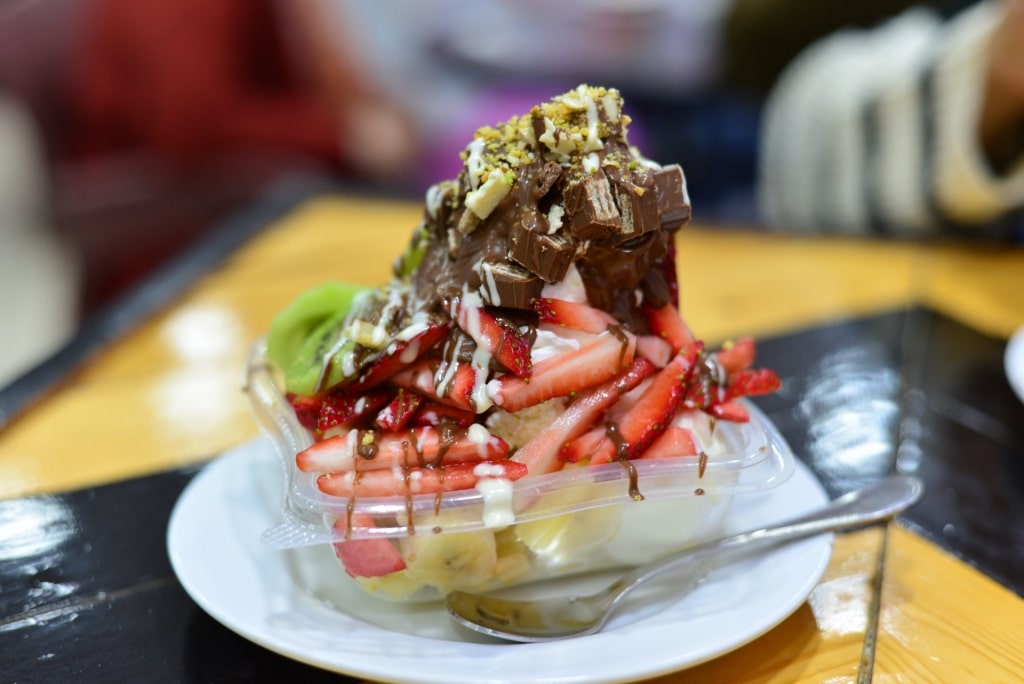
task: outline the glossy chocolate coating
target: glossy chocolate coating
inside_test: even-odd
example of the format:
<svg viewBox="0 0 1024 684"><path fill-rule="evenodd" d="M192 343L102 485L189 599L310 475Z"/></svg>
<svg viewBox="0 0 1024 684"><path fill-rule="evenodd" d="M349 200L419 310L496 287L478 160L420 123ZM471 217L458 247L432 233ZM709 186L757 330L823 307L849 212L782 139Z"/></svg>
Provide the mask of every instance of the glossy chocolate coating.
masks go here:
<svg viewBox="0 0 1024 684"><path fill-rule="evenodd" d="M661 167L639 157L626 141L625 128L629 118L621 116L617 92L600 89L578 90L565 96L566 107L537 107L527 117L510 121L501 129L484 129L467 149L465 166L456 183L450 183L440 207L426 213L425 222L433 239L414 279L417 299L442 307L469 292L478 293L486 305L528 311L545 283L560 283L574 264L580 273L589 303L613 314L626 325L642 330L645 326L639 299L658 306L669 301L671 289L665 279L670 233L689 221L690 206L682 169L678 166Z"/></svg>

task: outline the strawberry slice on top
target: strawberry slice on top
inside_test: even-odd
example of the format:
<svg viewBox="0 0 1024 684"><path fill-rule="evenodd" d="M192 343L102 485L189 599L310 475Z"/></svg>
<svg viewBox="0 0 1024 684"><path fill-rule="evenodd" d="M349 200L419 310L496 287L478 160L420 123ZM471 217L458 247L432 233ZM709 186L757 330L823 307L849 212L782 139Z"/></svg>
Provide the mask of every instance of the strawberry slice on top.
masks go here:
<svg viewBox="0 0 1024 684"><path fill-rule="evenodd" d="M530 376L532 368L530 342L514 324L506 319L497 317L489 312L482 306L475 306L463 298L455 304L457 325L479 346L483 348L504 368L519 378L526 378Z"/></svg>
<svg viewBox="0 0 1024 684"><path fill-rule="evenodd" d="M409 421L424 402L423 396L404 388L399 388L393 400L381 409L374 421L377 426L385 430L394 432L402 429Z"/></svg>
<svg viewBox="0 0 1024 684"><path fill-rule="evenodd" d="M536 364L529 379L518 378L512 375L505 375L491 380L486 387L494 404L512 413L556 397L568 396L605 382L613 377L632 363L636 349L636 337L623 329L617 328L591 337L577 349L544 359Z"/></svg>
<svg viewBox="0 0 1024 684"><path fill-rule="evenodd" d="M509 460L460 463L435 467L414 467L395 470L385 469L356 472L329 473L319 476L317 483L319 489L327 495L347 497L386 497L458 491L472 488L483 479L496 478L514 481L524 477L528 471L525 464Z"/></svg>
<svg viewBox="0 0 1024 684"><path fill-rule="evenodd" d="M351 392L357 392L380 384L420 357L444 338L451 325L434 321L425 325L423 330L413 335L407 340L395 340L385 349L384 354L368 365L346 388Z"/></svg>
<svg viewBox="0 0 1024 684"><path fill-rule="evenodd" d="M584 304L561 299L539 297L533 300L532 305L541 323L546 323L595 334L601 333L611 327L619 325L618 321L605 311Z"/></svg>
<svg viewBox="0 0 1024 684"><path fill-rule="evenodd" d="M329 393L322 398L317 416L316 428L320 434L326 433L330 430L339 426L345 426L357 423L373 415L392 400L395 391L385 388L374 388L362 393L349 393L345 387Z"/></svg>
<svg viewBox="0 0 1024 684"><path fill-rule="evenodd" d="M604 435L598 439L591 433L580 438L586 440L585 444L567 444L565 458L589 458L591 464L607 462L614 458L623 459L637 458L666 430L682 404L686 394L686 386L700 357L703 346L701 342L694 342L677 354L669 363L654 376L653 380L631 406L613 423L608 423L604 428Z"/></svg>
<svg viewBox="0 0 1024 684"><path fill-rule="evenodd" d="M555 471L560 467L559 456L563 445L584 433L596 423L608 409L616 403L622 395L630 391L655 372L655 366L648 360L639 356L632 363L629 368L610 380L581 394L553 421L514 453L513 458L527 465L530 475L542 474Z"/></svg>
<svg viewBox="0 0 1024 684"><path fill-rule="evenodd" d="M679 313L678 308L670 303L658 308L644 305L643 310L652 334L665 339L671 346L674 351L678 351L695 341L695 337Z"/></svg>
<svg viewBox="0 0 1024 684"><path fill-rule="evenodd" d="M756 352L756 346L754 340L748 336L724 343L722 348L715 352L717 360L730 376L742 370L749 368L753 363Z"/></svg>
<svg viewBox="0 0 1024 684"><path fill-rule="evenodd" d="M439 428L431 427L412 428L397 432L355 429L316 443L296 455L296 466L302 472L360 472L378 469L388 470L409 466L433 467L445 464L507 458L509 450L508 444L482 426L474 425L453 435Z"/></svg>

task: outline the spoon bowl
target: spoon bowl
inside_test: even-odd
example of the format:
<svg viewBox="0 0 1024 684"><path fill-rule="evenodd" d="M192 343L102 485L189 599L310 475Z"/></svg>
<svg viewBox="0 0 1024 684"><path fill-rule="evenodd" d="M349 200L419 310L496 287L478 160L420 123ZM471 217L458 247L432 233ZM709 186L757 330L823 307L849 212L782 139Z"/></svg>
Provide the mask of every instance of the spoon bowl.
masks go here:
<svg viewBox="0 0 1024 684"><path fill-rule="evenodd" d="M464 592L451 592L446 598L447 611L459 623L477 632L512 641L541 642L591 634L602 629L616 609L634 589L669 572L678 571L682 579L674 586L673 595L682 596L697 587L723 555L743 550L767 548L825 533L856 528L888 520L915 504L923 494L923 483L917 478L905 475L892 475L862 489L843 495L819 510L780 523L697 545L636 568L598 593L586 596L563 596L538 599L510 599Z"/></svg>

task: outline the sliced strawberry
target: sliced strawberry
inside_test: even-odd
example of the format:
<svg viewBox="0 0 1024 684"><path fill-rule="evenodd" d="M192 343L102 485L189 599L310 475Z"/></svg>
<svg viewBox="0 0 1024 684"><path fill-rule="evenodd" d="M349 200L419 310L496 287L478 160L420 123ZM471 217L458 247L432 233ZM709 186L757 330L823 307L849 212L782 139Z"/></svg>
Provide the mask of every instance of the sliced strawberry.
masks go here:
<svg viewBox="0 0 1024 684"><path fill-rule="evenodd" d="M604 311L585 304L551 298L535 298L532 303L534 310L538 313L540 322L563 326L567 328L597 334L602 333L610 327L619 325L618 321L612 316Z"/></svg>
<svg viewBox="0 0 1024 684"><path fill-rule="evenodd" d="M459 363L451 365L442 363L436 360L421 360L412 364L390 378L390 382L397 386L416 391L432 401L445 404L476 413L477 409L474 403L474 391L476 387L476 372L469 364Z"/></svg>
<svg viewBox="0 0 1024 684"><path fill-rule="evenodd" d="M414 414L424 402L424 398L419 394L404 388L400 388L392 401L379 411L375 420L376 425L384 430L396 432L404 428Z"/></svg>
<svg viewBox="0 0 1024 684"><path fill-rule="evenodd" d="M588 461L595 464L610 462L616 458L615 445L608 437L605 424L602 424L565 443L559 453L559 457L564 461L575 463Z"/></svg>
<svg viewBox="0 0 1024 684"><path fill-rule="evenodd" d="M744 337L734 341L725 343L720 350L715 353L718 361L730 376L739 371L750 367L753 363L756 352L756 346L754 340L749 337Z"/></svg>
<svg viewBox="0 0 1024 684"><path fill-rule="evenodd" d="M670 425L664 431L639 457L643 459L656 458L668 458L688 456L696 456L699 452L696 441L692 431L686 428Z"/></svg>
<svg viewBox="0 0 1024 684"><path fill-rule="evenodd" d="M390 378L390 382L396 386L417 391L427 397L436 399L436 391L434 387L434 375L441 362L435 359L422 359L408 365Z"/></svg>
<svg viewBox="0 0 1024 684"><path fill-rule="evenodd" d="M676 352L695 341L695 337L680 315L676 307L670 303L660 308L645 306L643 310L652 333L666 340Z"/></svg>
<svg viewBox="0 0 1024 684"><path fill-rule="evenodd" d="M348 391L355 392L374 386L386 380L420 357L424 353L433 347L445 337L451 324L431 322L424 330L407 341L396 340L390 344L383 355L362 371L358 378L347 386Z"/></svg>
<svg viewBox="0 0 1024 684"><path fill-rule="evenodd" d="M443 463L458 463L507 458L509 448L507 443L481 426L469 428L456 434L443 434L439 428L423 427L396 432L383 432L375 430L353 430L318 442L296 455L296 466L303 472L368 471L378 469L390 469L403 466L433 466Z"/></svg>
<svg viewBox="0 0 1024 684"><path fill-rule="evenodd" d="M578 397L553 421L532 439L515 452L514 459L527 465L531 475L542 474L555 471L559 466L559 453L562 445L582 434L598 421L606 410L618 401L621 396L635 387L647 377L655 372L654 366L648 359L636 358L628 369L611 380L592 389Z"/></svg>
<svg viewBox="0 0 1024 684"><path fill-rule="evenodd" d="M743 396L765 394L776 391L780 386L780 380L773 371L765 369L742 369L730 375L725 386L720 385L715 375L707 366L701 364L691 379L684 402L687 407L700 409L723 419L744 422L749 419L749 414L742 405L734 404L734 400Z"/></svg>
<svg viewBox="0 0 1024 684"><path fill-rule="evenodd" d="M706 410L716 404L721 403L725 398L725 391L719 383L719 374L715 372L705 363L700 363L694 370L687 387L684 402L686 407Z"/></svg>
<svg viewBox="0 0 1024 684"><path fill-rule="evenodd" d="M435 493L469 489L485 478L502 478L515 481L527 474L527 465L513 461L505 460L447 465L434 468L424 467L373 470L362 472L329 473L320 476L317 481L319 489L328 495L348 497L385 497Z"/></svg>
<svg viewBox="0 0 1024 684"><path fill-rule="evenodd" d="M425 400L420 409L411 417L410 424L417 426L440 426L443 422L466 428L476 420L476 415L473 411L464 409L430 400Z"/></svg>
<svg viewBox="0 0 1024 684"><path fill-rule="evenodd" d="M460 328L474 340L477 345L487 350L499 364L517 377L526 378L530 376L532 368L530 356L530 342L512 322L496 317L483 308L472 305L461 299L457 305L457 322Z"/></svg>
<svg viewBox="0 0 1024 684"><path fill-rule="evenodd" d="M394 394L391 389L375 388L359 394L350 394L345 387L325 395L322 400L317 422L317 429L322 433L339 426L345 426L360 422L364 417L368 419L383 407L390 402Z"/></svg>
<svg viewBox="0 0 1024 684"><path fill-rule="evenodd" d="M594 452L590 459L590 464L598 464L614 458L629 459L638 457L668 427L684 399L688 380L701 354L703 344L696 342L689 345L672 359L666 367L660 370L640 397L621 417L618 422L609 424L604 438L608 444L590 448Z"/></svg>
<svg viewBox="0 0 1024 684"><path fill-rule="evenodd" d="M478 412L485 410L490 407L490 400L486 395L483 387L479 387L481 398L476 396L478 388L478 370L472 365L468 363L456 362L453 366L454 370L439 369L435 375L435 384L438 390L438 401L449 403L457 407Z"/></svg>
<svg viewBox="0 0 1024 684"><path fill-rule="evenodd" d="M308 430L316 430L322 399L320 395L308 396L302 396L291 393L287 393L285 398L293 408L300 424Z"/></svg>
<svg viewBox="0 0 1024 684"><path fill-rule="evenodd" d="M644 357L652 361L657 368L662 368L666 366L673 356L674 352L671 346L665 339L652 335L639 335L637 338L637 355Z"/></svg>
<svg viewBox="0 0 1024 684"><path fill-rule="evenodd" d="M594 336L577 349L544 359L534 367L533 375L528 379L522 379L509 375L502 376L491 381L487 388L494 404L510 412L514 412L552 398L564 396L583 391L609 380L633 362L636 346L636 337L620 328Z"/></svg>
<svg viewBox="0 0 1024 684"><path fill-rule="evenodd" d="M747 422L750 418L749 413L743 405L733 400L716 404L706 410L713 416L720 419L735 422Z"/></svg>
<svg viewBox="0 0 1024 684"><path fill-rule="evenodd" d="M394 542L385 538L377 539L348 539L333 544L336 555L341 562L347 574L353 577L377 577L403 570L406 564ZM365 514L353 513L351 519L352 527L374 527L372 517ZM335 522L335 529L343 533L347 531L346 519L342 517Z"/></svg>
<svg viewBox="0 0 1024 684"><path fill-rule="evenodd" d="M727 401L742 396L759 395L768 394L778 390L782 383L776 373L768 369L751 369L747 368L736 372L730 376L729 383L726 388L725 397Z"/></svg>

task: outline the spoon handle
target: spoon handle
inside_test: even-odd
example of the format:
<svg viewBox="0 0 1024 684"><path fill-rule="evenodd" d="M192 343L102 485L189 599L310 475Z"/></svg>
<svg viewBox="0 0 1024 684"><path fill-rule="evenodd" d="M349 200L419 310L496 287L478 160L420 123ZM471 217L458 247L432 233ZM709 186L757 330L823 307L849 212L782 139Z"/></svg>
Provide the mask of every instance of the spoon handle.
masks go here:
<svg viewBox="0 0 1024 684"><path fill-rule="evenodd" d="M626 574L609 588L609 606L614 605L634 588L655 577L690 564L698 564L686 581L696 586L711 569L710 558L719 554L740 549L753 548L802 539L827 532L850 529L890 519L916 502L923 492L923 484L918 478L905 475L892 475L866 488L837 498L822 509L776 524L693 546L649 564L641 566Z"/></svg>

